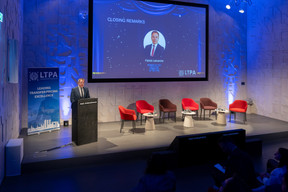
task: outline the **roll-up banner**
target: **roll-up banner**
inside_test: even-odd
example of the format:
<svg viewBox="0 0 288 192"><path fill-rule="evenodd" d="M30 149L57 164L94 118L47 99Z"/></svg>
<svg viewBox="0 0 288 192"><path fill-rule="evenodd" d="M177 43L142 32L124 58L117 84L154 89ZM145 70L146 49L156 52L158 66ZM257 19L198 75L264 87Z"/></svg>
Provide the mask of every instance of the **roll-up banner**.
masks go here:
<svg viewBox="0 0 288 192"><path fill-rule="evenodd" d="M29 68L28 71L28 129L27 133L28 135L55 130L60 130L59 101L59 68Z"/></svg>

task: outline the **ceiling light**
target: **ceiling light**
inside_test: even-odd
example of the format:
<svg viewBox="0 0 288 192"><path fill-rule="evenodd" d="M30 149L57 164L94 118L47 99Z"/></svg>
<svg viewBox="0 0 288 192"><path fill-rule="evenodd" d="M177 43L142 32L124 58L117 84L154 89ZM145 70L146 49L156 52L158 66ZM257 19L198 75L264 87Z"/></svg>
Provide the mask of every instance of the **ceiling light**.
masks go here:
<svg viewBox="0 0 288 192"><path fill-rule="evenodd" d="M229 2L226 6L226 10L227 8L228 10L232 8L234 4L235 8L236 6L240 6L239 12L242 13L246 12L244 11L245 3L247 3L250 7L252 4L252 0L229 0Z"/></svg>

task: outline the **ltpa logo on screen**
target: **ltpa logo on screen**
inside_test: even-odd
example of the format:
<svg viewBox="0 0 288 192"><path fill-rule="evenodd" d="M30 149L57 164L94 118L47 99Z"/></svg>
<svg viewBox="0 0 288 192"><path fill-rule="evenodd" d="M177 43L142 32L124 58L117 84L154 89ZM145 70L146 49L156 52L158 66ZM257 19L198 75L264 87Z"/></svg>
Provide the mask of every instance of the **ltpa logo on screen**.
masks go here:
<svg viewBox="0 0 288 192"><path fill-rule="evenodd" d="M0 14L0 22L3 22L3 15L1 11Z"/></svg>

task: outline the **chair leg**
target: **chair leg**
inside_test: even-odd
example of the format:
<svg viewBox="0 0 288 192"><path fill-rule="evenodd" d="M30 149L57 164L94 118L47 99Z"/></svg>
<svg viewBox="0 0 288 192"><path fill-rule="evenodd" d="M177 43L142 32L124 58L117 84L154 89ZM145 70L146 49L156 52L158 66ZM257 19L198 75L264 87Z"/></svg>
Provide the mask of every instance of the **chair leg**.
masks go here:
<svg viewBox="0 0 288 192"><path fill-rule="evenodd" d="M202 118L202 107L200 110L200 118Z"/></svg>
<svg viewBox="0 0 288 192"><path fill-rule="evenodd" d="M193 112L196 112L196 116L198 119L199 114L197 109L196 111ZM192 116L193 116L193 115L192 114Z"/></svg>
<svg viewBox="0 0 288 192"><path fill-rule="evenodd" d="M205 119L205 112L206 110L204 108L204 121Z"/></svg>
<svg viewBox="0 0 288 192"><path fill-rule="evenodd" d="M229 117L229 122L231 122L231 116L232 112L230 110Z"/></svg>
<svg viewBox="0 0 288 192"><path fill-rule="evenodd" d="M121 120L121 121L120 134L124 126L124 120Z"/></svg>
<svg viewBox="0 0 288 192"><path fill-rule="evenodd" d="M134 134L136 127L136 121L132 121L133 133Z"/></svg>
<svg viewBox="0 0 288 192"><path fill-rule="evenodd" d="M247 120L246 111L244 114L244 125Z"/></svg>
<svg viewBox="0 0 288 192"><path fill-rule="evenodd" d="M234 119L236 122L236 112L234 112Z"/></svg>
<svg viewBox="0 0 288 192"><path fill-rule="evenodd" d="M209 119L211 116L211 110L209 110Z"/></svg>
<svg viewBox="0 0 288 192"><path fill-rule="evenodd" d="M175 121L176 123L176 112L174 112Z"/></svg>
<svg viewBox="0 0 288 192"><path fill-rule="evenodd" d="M142 126L142 113L140 114L141 120L140 126L141 124Z"/></svg>

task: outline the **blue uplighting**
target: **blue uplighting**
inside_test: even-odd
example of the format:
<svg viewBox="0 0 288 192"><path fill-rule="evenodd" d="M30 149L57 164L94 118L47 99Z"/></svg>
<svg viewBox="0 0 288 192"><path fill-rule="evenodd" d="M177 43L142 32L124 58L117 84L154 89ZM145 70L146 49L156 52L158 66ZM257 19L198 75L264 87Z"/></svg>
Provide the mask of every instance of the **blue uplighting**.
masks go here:
<svg viewBox="0 0 288 192"><path fill-rule="evenodd" d="M0 22L3 22L3 13L0 12Z"/></svg>

